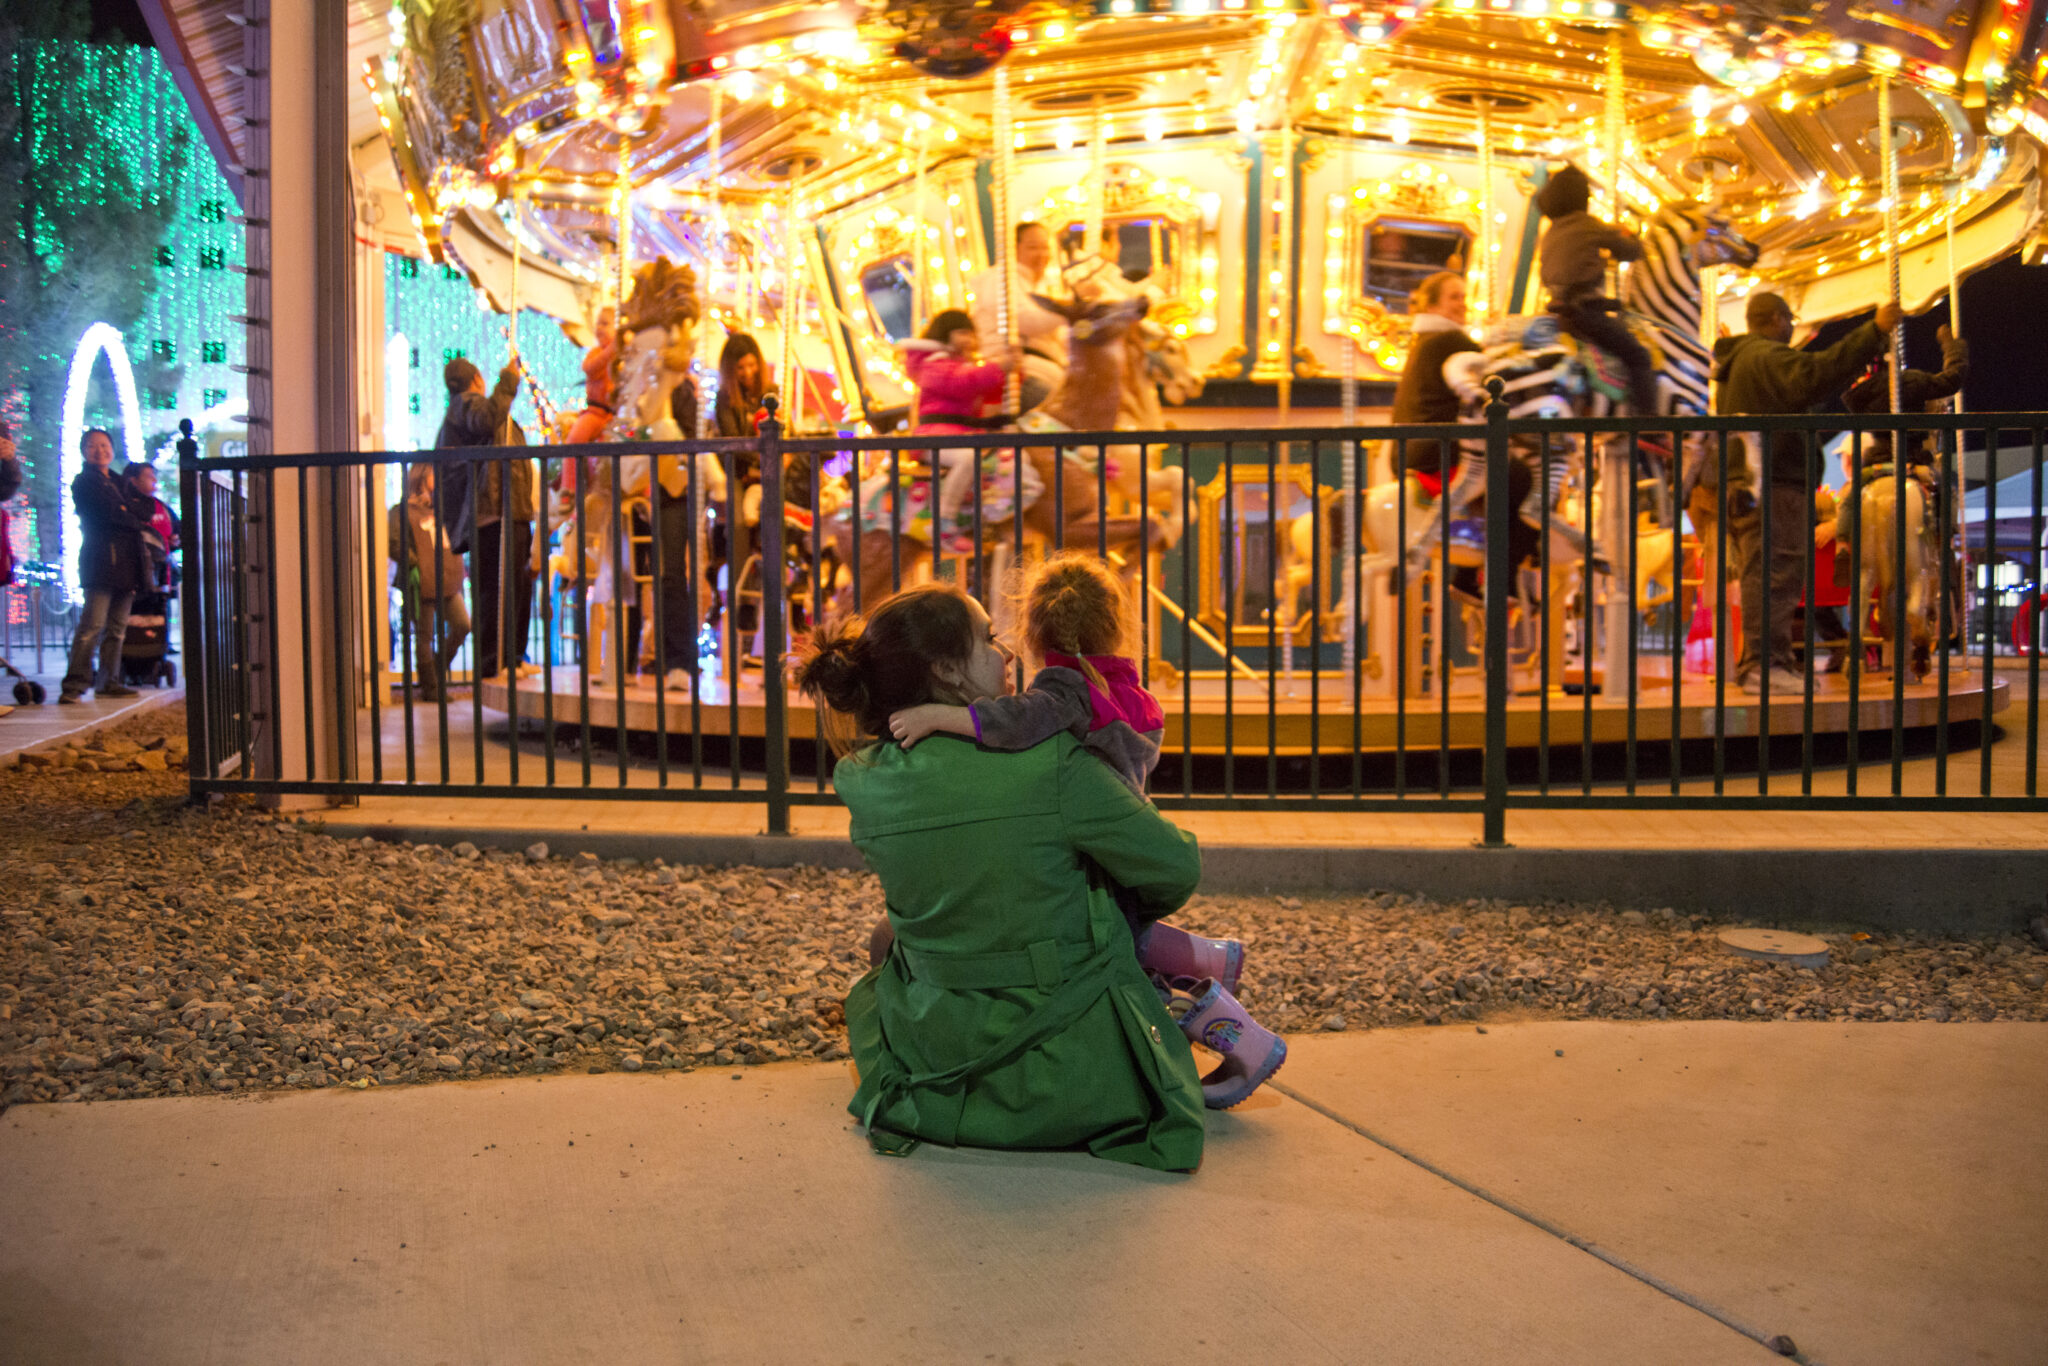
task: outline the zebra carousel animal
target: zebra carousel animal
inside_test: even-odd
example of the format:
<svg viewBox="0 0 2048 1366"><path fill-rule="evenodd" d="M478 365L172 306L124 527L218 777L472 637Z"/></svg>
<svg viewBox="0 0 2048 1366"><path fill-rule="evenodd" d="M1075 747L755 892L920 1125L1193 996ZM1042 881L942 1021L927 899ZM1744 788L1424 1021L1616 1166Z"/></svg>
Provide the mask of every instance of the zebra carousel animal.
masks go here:
<svg viewBox="0 0 2048 1366"><path fill-rule="evenodd" d="M1695 206L1669 205L1650 218L1641 235L1644 257L1624 273L1621 296L1631 328L1658 364L1659 416L1707 413L1712 352L1701 340L1702 268L1726 264L1752 266L1760 253L1725 220ZM1626 371L1617 361L1567 333L1548 313L1505 318L1485 333L1480 350L1454 356L1445 366L1445 378L1465 402L1462 422L1482 422L1490 379L1499 378L1511 418L1592 418L1628 415ZM1483 565L1483 525L1469 514L1487 485L1484 442L1462 441L1457 473L1438 500L1411 477L1371 487L1364 502L1362 572L1397 583L1425 569L1447 537L1446 559L1453 569ZM1573 507L1591 482L1584 475L1585 442L1519 439L1516 456L1532 466L1531 493L1515 513L1553 537L1551 581L1542 589L1559 602L1586 546L1584 506ZM1669 455L1649 465L1660 485L1673 475ZM1659 523L1644 534L1677 540L1678 528ZM1689 451L1685 468L1696 471L1700 451ZM1660 515L1670 502L1667 496L1653 499ZM1520 599L1523 587L1519 573L1512 589Z"/></svg>

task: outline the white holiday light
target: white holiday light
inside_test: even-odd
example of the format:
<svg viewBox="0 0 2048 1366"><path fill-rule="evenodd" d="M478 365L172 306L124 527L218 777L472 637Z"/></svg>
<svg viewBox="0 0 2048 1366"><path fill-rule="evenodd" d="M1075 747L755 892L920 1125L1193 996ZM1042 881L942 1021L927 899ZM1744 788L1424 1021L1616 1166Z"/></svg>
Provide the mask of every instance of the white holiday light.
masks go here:
<svg viewBox="0 0 2048 1366"><path fill-rule="evenodd" d="M62 412L61 431L62 452L60 504L66 538L69 593L74 602L83 602L84 595L79 583L78 557L83 534L70 495L70 487L84 466L79 444L85 428L84 411L87 390L96 359L105 353L115 382L127 460L132 464L145 459L136 385L121 333L110 325L97 322L85 330L70 362Z"/></svg>
<svg viewBox="0 0 2048 1366"><path fill-rule="evenodd" d="M410 342L403 332L395 332L386 343L385 358L384 449L391 451L410 450L414 445L410 431Z"/></svg>

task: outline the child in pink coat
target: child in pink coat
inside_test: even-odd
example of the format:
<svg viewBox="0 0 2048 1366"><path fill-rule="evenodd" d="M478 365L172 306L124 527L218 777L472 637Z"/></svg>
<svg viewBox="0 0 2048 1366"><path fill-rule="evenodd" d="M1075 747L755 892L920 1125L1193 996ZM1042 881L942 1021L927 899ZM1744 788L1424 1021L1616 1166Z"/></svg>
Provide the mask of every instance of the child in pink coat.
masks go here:
<svg viewBox="0 0 2048 1366"><path fill-rule="evenodd" d="M978 360L979 338L969 315L960 310L944 310L931 319L922 337L904 343L906 371L918 392L916 434L968 434L990 430L989 416L999 411L1007 375L1002 365ZM952 550L973 550L972 488L980 462L974 448L935 449L932 457L942 470L933 535L945 539Z"/></svg>

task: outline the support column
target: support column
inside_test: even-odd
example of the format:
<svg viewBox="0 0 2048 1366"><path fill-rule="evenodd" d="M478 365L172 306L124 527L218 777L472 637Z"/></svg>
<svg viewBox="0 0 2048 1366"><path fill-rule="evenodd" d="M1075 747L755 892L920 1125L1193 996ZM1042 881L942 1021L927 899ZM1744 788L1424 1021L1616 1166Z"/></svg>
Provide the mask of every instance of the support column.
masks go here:
<svg viewBox="0 0 2048 1366"><path fill-rule="evenodd" d="M296 455L357 449L355 273L356 206L346 128L349 71L345 0L246 0L247 214L250 451L254 454ZM355 653L350 609L360 481L356 471L294 470L259 477L255 501L266 521L253 537L266 581L254 598L263 619L252 623L252 654L266 665L251 683L263 721L257 728L257 772L284 780L336 781L352 769ZM293 797L282 805L322 804L324 797Z"/></svg>

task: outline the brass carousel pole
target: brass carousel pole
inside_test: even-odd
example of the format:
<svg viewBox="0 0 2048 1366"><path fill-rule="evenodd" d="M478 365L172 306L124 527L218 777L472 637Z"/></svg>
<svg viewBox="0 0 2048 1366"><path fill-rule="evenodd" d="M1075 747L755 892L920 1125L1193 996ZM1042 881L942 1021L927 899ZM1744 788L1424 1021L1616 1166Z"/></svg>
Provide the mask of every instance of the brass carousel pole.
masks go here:
<svg viewBox="0 0 2048 1366"><path fill-rule="evenodd" d="M516 365L519 358L518 331L522 245L521 234L517 227L518 209L516 184L512 196L512 221L508 226L512 240L512 260L510 282L510 305L508 313L507 336L511 362Z"/></svg>
<svg viewBox="0 0 2048 1366"><path fill-rule="evenodd" d="M1961 180L1952 178L1948 191L1949 202L1944 216L1950 328L1952 336L1959 339L1963 337L1960 306L1960 286L1955 257L1954 219L1961 202ZM1954 474L1953 505L1957 510L1956 554L1958 575L1963 586L1969 585L1967 525L1960 521L1966 487L1960 449L1958 449ZM1953 413L1960 414L1966 410L1963 390L1960 386L1949 404ZM1994 451L1990 457L1987 474L1992 480L1998 476ZM1992 544L1990 534L1991 528L1986 524L1987 565Z"/></svg>
<svg viewBox="0 0 2048 1366"><path fill-rule="evenodd" d="M1342 664L1355 700L1359 691L1357 626L1361 615L1357 607L1360 589L1358 562L1360 551L1358 520L1359 444L1348 440L1341 447L1343 555L1344 571L1342 608L1344 621ZM1344 329L1341 392L1341 423L1347 430L1358 425L1358 350L1349 297L1340 300L1340 318ZM1349 210L1354 172L1352 162L1353 142L1348 138L1344 144L1342 188L1346 214Z"/></svg>
<svg viewBox="0 0 2048 1366"><path fill-rule="evenodd" d="M796 337L803 301L804 258L798 207L798 181L792 177L785 199L785 259L781 316L781 358L780 367L784 433L793 436L799 429L803 404Z"/></svg>
<svg viewBox="0 0 2048 1366"><path fill-rule="evenodd" d="M1601 619L1604 632L1603 666L1607 695L1612 696L1614 685L1627 675L1626 648L1632 611L1632 584L1619 576L1628 569L1619 555L1627 540L1627 526L1633 515L1633 456L1628 444L1618 438L1604 441L1598 477L1608 487L1601 535L1608 548L1607 560L1620 571L1610 574ZM1604 112L1609 196L1609 221L1619 225L1625 198L1623 191L1624 159L1627 142L1627 110L1623 31L1616 26L1608 31ZM1592 688L1596 610L1595 575L1588 569L1584 597L1585 629L1581 640L1582 686ZM1620 263L1610 264L1608 297L1622 298ZM1591 500L1595 486L1595 471L1589 451L1584 470L1584 495Z"/></svg>
<svg viewBox="0 0 2048 1366"><path fill-rule="evenodd" d="M715 374L720 344L711 325L711 309L715 294L716 255L723 237L720 226L720 181L722 177L722 86L713 81L710 92L710 114L708 128L708 171L705 183L703 250L704 260L704 301L699 343L701 368L708 374ZM698 437L709 437L716 427L713 406L700 392L698 407ZM701 488L693 487L691 507L702 507ZM702 479L692 460L693 484Z"/></svg>
<svg viewBox="0 0 2048 1366"><path fill-rule="evenodd" d="M912 334L921 336L929 314L929 263L931 256L926 226L927 132L921 128L916 139L913 211L911 219L911 235Z"/></svg>
<svg viewBox="0 0 2048 1366"><path fill-rule="evenodd" d="M1884 196L1884 246L1888 277L1888 299L1895 305L1901 301L1901 272L1898 237L1899 211L1898 159L1893 118L1891 82L1888 74L1879 73L1878 114L1882 161L1882 192ZM1903 327L1894 327L1888 346L1888 370L1891 412L1901 412L1901 374L1903 359Z"/></svg>
<svg viewBox="0 0 2048 1366"><path fill-rule="evenodd" d="M1603 114L1606 169L1609 188L1606 219L1618 225L1623 204L1622 183L1622 164L1626 143L1627 113L1625 87L1624 38L1621 28L1615 27L1608 30ZM1619 297L1618 268L1617 264L1610 267L1609 297Z"/></svg>
<svg viewBox="0 0 2048 1366"><path fill-rule="evenodd" d="M1107 178L1107 123L1098 94L1092 100L1092 126L1087 207L1084 220L1084 239L1076 258L1102 254L1101 239L1106 206Z"/></svg>
<svg viewBox="0 0 2048 1366"><path fill-rule="evenodd" d="M1491 322L1497 309L1497 279L1495 216L1495 172L1492 141L1492 100L1481 98L1475 102L1478 116L1477 148L1479 161L1481 230L1476 246L1482 285L1479 302L1482 322Z"/></svg>
<svg viewBox="0 0 2048 1366"><path fill-rule="evenodd" d="M1021 395L1021 370L1018 364L1019 334L1015 310L1012 206L1010 200L1012 179L1014 142L1009 72L1006 65L998 65L994 71L992 101L994 160L992 168L992 197L995 221L993 251L999 281L996 305L996 322L1005 342L1009 367L1006 380L1004 411L1013 416L1018 413Z"/></svg>
<svg viewBox="0 0 2048 1366"><path fill-rule="evenodd" d="M629 151L631 145L622 137L619 151L617 184L615 192L617 254L617 277L616 286L619 311L623 314L630 278L631 188Z"/></svg>

